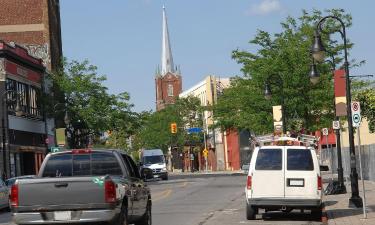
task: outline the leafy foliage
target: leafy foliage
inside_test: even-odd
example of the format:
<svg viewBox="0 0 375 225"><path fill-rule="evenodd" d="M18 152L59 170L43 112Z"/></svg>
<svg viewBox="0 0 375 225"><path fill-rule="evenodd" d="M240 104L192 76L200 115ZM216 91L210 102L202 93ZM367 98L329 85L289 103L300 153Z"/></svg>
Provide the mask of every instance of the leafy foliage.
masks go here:
<svg viewBox="0 0 375 225"><path fill-rule="evenodd" d="M311 84L308 75L312 61L310 50L315 25L322 16L322 11L314 10L311 14L304 10L301 17L297 18L288 17L281 25L282 31L273 35L261 29L250 42L251 45L255 45L257 49L255 53L244 50L233 50L232 55L233 59L243 66L241 70L245 77L238 77L234 79L230 88L224 91L224 95L219 100L215 108L215 116L219 125L226 128L233 127L249 129L257 133L273 132L272 105L284 105L287 128L290 131L300 132L306 130L313 131L330 125L333 118L333 81L330 63L324 63L317 66L320 73L320 82L316 85ZM325 24L323 38L327 51L334 56L334 64L341 64L343 60L342 53L343 45L329 38L329 33L339 30L339 26L336 21L328 19ZM326 10L327 14L335 15L342 19L347 27L351 26L351 16L340 9ZM265 100L263 96L265 83L270 83L273 95L271 101ZM351 66L361 65L352 61ZM352 47L353 43L348 43L348 48Z"/></svg>
<svg viewBox="0 0 375 225"><path fill-rule="evenodd" d="M371 133L375 132L375 91L373 87L370 87L370 88L362 90L357 93L356 94L355 99L359 101L361 104L361 112L362 116L366 118L369 124L369 129Z"/></svg>

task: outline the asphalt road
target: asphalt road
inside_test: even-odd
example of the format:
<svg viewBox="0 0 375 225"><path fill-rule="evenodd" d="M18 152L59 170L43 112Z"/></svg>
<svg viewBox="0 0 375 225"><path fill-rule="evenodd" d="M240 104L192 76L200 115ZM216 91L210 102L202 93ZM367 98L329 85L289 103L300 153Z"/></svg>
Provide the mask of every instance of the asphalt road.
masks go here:
<svg viewBox="0 0 375 225"><path fill-rule="evenodd" d="M315 220L307 213L293 212L290 214L286 214L279 212L273 212L265 213L262 210L255 221L247 221L245 217L245 203L244 188L246 181L246 176L221 175L219 176L171 176L171 179L167 181L158 181L148 182L152 192L153 204L153 225L219 225L256 224L323 224ZM10 214L4 211L0 211L0 225L12 224Z"/></svg>

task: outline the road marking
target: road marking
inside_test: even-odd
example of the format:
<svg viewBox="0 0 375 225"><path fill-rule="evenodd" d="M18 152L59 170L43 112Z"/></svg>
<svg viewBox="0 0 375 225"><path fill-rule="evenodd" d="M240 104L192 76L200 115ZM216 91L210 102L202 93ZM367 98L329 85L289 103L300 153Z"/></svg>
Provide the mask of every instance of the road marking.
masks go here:
<svg viewBox="0 0 375 225"><path fill-rule="evenodd" d="M171 189L167 189L167 190L162 192L158 194L157 195L156 199L154 196L152 199L153 203L154 202L167 198L172 192L172 191Z"/></svg>
<svg viewBox="0 0 375 225"><path fill-rule="evenodd" d="M184 182L180 187L182 188L186 187L188 182Z"/></svg>

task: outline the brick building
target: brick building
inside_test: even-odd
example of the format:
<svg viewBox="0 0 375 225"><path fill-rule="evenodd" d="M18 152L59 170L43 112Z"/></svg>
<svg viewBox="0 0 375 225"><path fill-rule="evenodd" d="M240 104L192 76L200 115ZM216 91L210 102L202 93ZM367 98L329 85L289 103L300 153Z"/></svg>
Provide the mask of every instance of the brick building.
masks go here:
<svg viewBox="0 0 375 225"><path fill-rule="evenodd" d="M61 59L62 51L60 16L59 0L0 0L0 39L6 42L13 42L27 49L31 55L42 59L44 64L48 70L53 70L57 68Z"/></svg>
<svg viewBox="0 0 375 225"><path fill-rule="evenodd" d="M182 91L182 79L181 74L179 68L174 66L169 37L168 27L165 9L163 6L163 22L162 45L161 70L158 69L155 76L156 102L156 109L157 111L161 110L170 104L174 104L177 97Z"/></svg>
<svg viewBox="0 0 375 225"><path fill-rule="evenodd" d="M62 50L59 0L0 0L0 37L2 49L0 49L0 89L1 115L4 121L1 132L2 140L1 166L0 173L5 173L9 176L37 173L43 157L49 146L55 145L54 129L55 125L54 118L47 118L44 114L40 99L41 93L47 93L52 85L49 81L45 79L45 74L58 68L62 57ZM22 117L14 114L14 101L22 102Z"/></svg>

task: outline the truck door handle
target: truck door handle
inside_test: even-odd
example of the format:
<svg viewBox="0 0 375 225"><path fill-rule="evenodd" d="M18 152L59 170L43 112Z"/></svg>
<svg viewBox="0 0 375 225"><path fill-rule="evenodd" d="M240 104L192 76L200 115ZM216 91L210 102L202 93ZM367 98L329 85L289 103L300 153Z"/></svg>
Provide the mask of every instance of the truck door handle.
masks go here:
<svg viewBox="0 0 375 225"><path fill-rule="evenodd" d="M68 183L56 183L55 186L56 188L67 187L68 185Z"/></svg>

